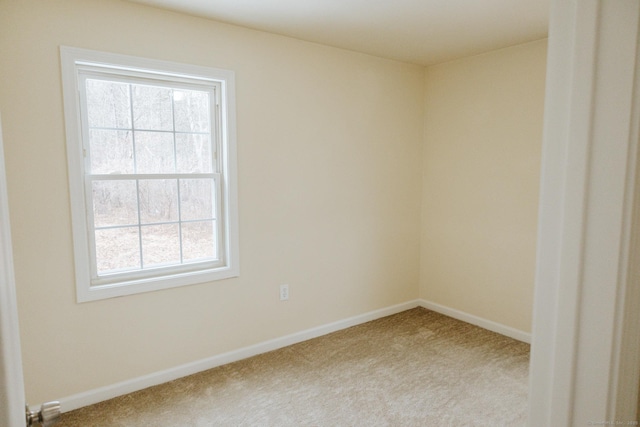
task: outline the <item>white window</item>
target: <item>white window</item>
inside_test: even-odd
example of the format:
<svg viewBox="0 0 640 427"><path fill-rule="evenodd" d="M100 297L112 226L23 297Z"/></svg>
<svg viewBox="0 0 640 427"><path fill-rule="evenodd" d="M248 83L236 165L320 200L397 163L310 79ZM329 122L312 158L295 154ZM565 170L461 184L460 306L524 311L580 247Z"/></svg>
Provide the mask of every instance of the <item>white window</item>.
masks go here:
<svg viewBox="0 0 640 427"><path fill-rule="evenodd" d="M71 48L61 47L61 53L67 135L67 145L78 301L86 301L222 279L238 275L238 264L233 73L229 71Z"/></svg>

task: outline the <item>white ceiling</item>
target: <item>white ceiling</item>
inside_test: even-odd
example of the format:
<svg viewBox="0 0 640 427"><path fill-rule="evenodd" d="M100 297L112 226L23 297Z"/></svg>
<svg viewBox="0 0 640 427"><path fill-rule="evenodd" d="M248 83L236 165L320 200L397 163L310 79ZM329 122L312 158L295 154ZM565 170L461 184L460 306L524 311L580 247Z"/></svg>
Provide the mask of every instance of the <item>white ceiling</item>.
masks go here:
<svg viewBox="0 0 640 427"><path fill-rule="evenodd" d="M550 0L129 0L135 2L206 17L221 21L328 45L418 64L429 65L543 38L547 35Z"/></svg>

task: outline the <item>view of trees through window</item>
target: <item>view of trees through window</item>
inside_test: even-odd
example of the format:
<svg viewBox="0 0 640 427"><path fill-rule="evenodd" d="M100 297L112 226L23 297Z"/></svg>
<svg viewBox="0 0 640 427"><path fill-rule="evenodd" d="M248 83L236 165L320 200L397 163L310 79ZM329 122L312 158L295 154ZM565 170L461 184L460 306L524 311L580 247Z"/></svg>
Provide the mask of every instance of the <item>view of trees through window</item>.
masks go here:
<svg viewBox="0 0 640 427"><path fill-rule="evenodd" d="M87 77L85 83L86 130L89 142L86 168L90 182L96 264L98 275L120 271L147 269L162 266L214 260L218 257L216 224L218 179L215 146L212 142L213 128L211 109L213 91L197 90L177 85L173 87L117 80Z"/></svg>

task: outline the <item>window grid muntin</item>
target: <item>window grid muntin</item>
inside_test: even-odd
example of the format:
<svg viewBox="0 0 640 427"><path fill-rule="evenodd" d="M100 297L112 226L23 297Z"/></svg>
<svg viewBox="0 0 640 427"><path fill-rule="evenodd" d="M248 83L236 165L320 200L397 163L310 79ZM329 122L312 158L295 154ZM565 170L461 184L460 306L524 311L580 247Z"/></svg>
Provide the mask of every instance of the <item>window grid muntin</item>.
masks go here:
<svg viewBox="0 0 640 427"><path fill-rule="evenodd" d="M220 174L174 174L170 176L157 175L153 175L153 178L143 174L121 174L117 175L109 175L89 176L87 178L88 186L93 193L93 182L121 181L134 181L136 184L136 211L137 223L120 224L103 226L95 226L95 218L93 218L92 227L94 232L100 230L126 228L137 227L139 232L138 235L140 247L140 259L141 269L144 269L142 241L142 228L148 226L174 224L180 225L180 245L181 251L180 262L184 263L184 257L182 253L183 240L181 235L182 231L182 224L210 221L215 223L216 227L214 235L216 239L216 256L221 254L218 241L221 237L217 226L219 222L220 210ZM142 221L141 213L140 190L139 186L141 180L175 180L177 191L176 197L178 209L178 219L173 221L166 221L150 222ZM195 180L198 179L210 179L213 184L211 188L212 217L202 217L195 219L184 219L181 210L182 206L180 194L181 184L182 180ZM96 276L99 276L96 267ZM93 213L93 206L91 210Z"/></svg>
<svg viewBox="0 0 640 427"><path fill-rule="evenodd" d="M207 135L211 135L211 132L193 131L189 132L185 131L177 131L159 130L139 128L136 128L135 131L142 132L152 132L163 133L182 134ZM93 126L89 129L94 130L120 131L128 131L132 129L128 128L121 128L105 127Z"/></svg>
<svg viewBox="0 0 640 427"><path fill-rule="evenodd" d="M95 227L95 230L104 230L126 228L135 228L141 226L171 225L180 224L185 224L207 222L212 222L218 220L215 218L202 218L204 219L199 219L176 221L172 221L158 222L139 224L133 224L115 225Z"/></svg>
<svg viewBox="0 0 640 427"><path fill-rule="evenodd" d="M208 258L201 260L185 261L181 258L181 263L168 266L153 266L147 268L105 271L98 275L97 270L97 262L94 230L126 228L138 228L139 247L142 252L141 227L155 224L142 224L138 217L138 224L134 224L94 227L95 221L93 214L93 207L87 209L90 230L89 237L91 243L90 248L92 252L92 286L108 284L120 281L122 277L135 277L140 279L156 276L159 269L166 270L168 274L200 270L204 268L212 269L226 264L226 254L223 250L225 239L222 217L223 208L222 203L222 174L172 174L168 177L158 174L154 174L152 179L212 179L213 183L212 190L213 218L203 218L191 220L181 220L167 223L179 224L181 229L182 224L210 221L214 222L215 258ZM94 176L86 175L86 187L91 194L92 181L102 181L133 180L150 179L150 175L140 174L127 175L100 175ZM92 196L87 195L88 202L93 200ZM140 213L139 202L137 199L138 209L138 214ZM143 258L139 257L141 267ZM136 183L137 197L139 195ZM184 244L180 239L180 245Z"/></svg>
<svg viewBox="0 0 640 427"><path fill-rule="evenodd" d="M221 173L118 174L114 175L91 174L91 160L89 131L96 130L128 131L132 133L134 171L138 171L136 143L136 132L172 133L174 171L177 170L177 149L176 134L208 135L208 142L211 153L211 166L214 171L219 171L221 167L219 151L221 138L219 101L220 83L203 80L196 84L185 82L183 78L177 83L145 78L125 76L116 74L84 70L80 72L79 89L81 96L81 108L83 143L85 158L85 198L87 202L88 235L90 242L92 286L107 284L119 281L121 277L143 278L156 276L158 270L167 271L168 274L186 272L223 266L225 262L225 253L223 249L226 239L220 218L222 212L221 181ZM112 229L137 227L138 231L139 258L140 268L108 271L98 273L97 266L96 230L108 229L104 227L95 227L93 208L92 182L102 180L132 180L136 181L136 203L138 224L122 226L118 225L108 228ZM141 217L139 181L143 179L177 179L178 221L169 223L178 224L179 236L180 262L167 265L145 267L142 228L153 224L142 224ZM91 79L128 84L131 128L89 126L86 86L86 82ZM171 89L172 130L140 129L135 127L133 103L133 84L168 88ZM188 90L208 93L209 123L209 132L195 131L175 131L175 101L173 90ZM197 179L199 178L212 179L212 210L214 218L183 221L181 217L180 179ZM182 224L211 221L213 225L213 234L215 258L208 258L184 261Z"/></svg>
<svg viewBox="0 0 640 427"><path fill-rule="evenodd" d="M81 103L87 99L86 88L86 81L93 79L128 84L129 94L129 104L131 127L117 127L89 126L86 107L83 116L83 131L96 130L130 131L134 140L134 168L137 172L135 142L136 132L172 133L174 137L174 150L175 148L175 135L208 135L211 149L212 166L213 172L219 172L221 168L219 152L221 148L222 128L219 106L220 98L220 84L216 82L211 82L205 87L192 84L180 84L172 85L165 82L147 79L112 76L97 72L91 73L81 73L81 79L80 90L82 94ZM209 93L209 132L197 131L176 131L174 123L173 130L152 129L135 127L133 107L133 98L132 85L138 85L164 87L171 89L188 90ZM89 142L89 135L83 135L83 146L86 151L90 151ZM85 161L85 170L91 170L91 165ZM172 99L172 109L175 101ZM90 159L90 156L85 156L85 159ZM174 161L178 160L174 156ZM176 118L172 116L173 121Z"/></svg>
<svg viewBox="0 0 640 427"><path fill-rule="evenodd" d="M90 150L88 133L89 129L86 107L86 81L92 79L129 84L129 97L131 128L105 127L98 126L89 128L95 130L131 131L135 139L135 132L150 132L169 133L178 134L209 135L209 145L211 149L212 164L213 172L219 172L223 170L222 160L223 156L220 152L225 147L220 143L224 137L220 107L222 89L219 81L168 73L161 73L150 71L139 71L127 68L111 67L107 65L96 65L85 63L85 66L79 67L79 86L82 123L82 145L86 153ZM133 97L132 88L133 84L138 85L162 87L172 89L196 91L209 93L209 117L210 123L209 132L195 131L175 131L175 125L173 131L139 128L135 128L133 113ZM87 161L91 158L85 154L85 171L91 170L91 166ZM175 82L167 80L177 78Z"/></svg>

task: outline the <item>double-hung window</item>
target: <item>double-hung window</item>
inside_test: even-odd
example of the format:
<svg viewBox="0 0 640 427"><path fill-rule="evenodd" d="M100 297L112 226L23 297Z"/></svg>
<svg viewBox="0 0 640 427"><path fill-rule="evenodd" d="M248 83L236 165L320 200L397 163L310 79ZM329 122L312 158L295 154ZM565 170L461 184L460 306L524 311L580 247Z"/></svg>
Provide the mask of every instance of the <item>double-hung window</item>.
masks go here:
<svg viewBox="0 0 640 427"><path fill-rule="evenodd" d="M237 223L233 99L233 73L229 71L63 47L61 51L64 90L70 189L72 212L78 301L84 301L123 295L232 277L238 275Z"/></svg>

